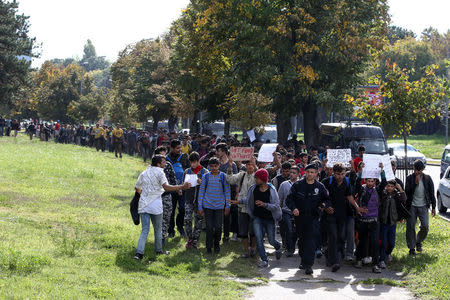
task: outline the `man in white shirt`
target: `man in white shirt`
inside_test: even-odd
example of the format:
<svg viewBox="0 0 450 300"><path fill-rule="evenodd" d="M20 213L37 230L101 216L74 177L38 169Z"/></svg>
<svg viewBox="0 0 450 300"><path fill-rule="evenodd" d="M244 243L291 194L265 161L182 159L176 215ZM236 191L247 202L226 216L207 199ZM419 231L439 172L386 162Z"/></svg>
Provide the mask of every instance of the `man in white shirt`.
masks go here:
<svg viewBox="0 0 450 300"><path fill-rule="evenodd" d="M142 229L134 258L139 260L143 258L147 237L149 233L150 219L154 227L155 249L156 254L169 254L168 252L162 250L162 219L163 211L161 195L166 191L171 192L183 190L190 188L190 183L185 183L182 185L177 185L175 186L169 185L163 169L166 163L164 155L155 155L152 159L152 164L146 170L141 173L135 186L136 191L140 194L140 198L138 208L138 212L140 215L142 225Z"/></svg>

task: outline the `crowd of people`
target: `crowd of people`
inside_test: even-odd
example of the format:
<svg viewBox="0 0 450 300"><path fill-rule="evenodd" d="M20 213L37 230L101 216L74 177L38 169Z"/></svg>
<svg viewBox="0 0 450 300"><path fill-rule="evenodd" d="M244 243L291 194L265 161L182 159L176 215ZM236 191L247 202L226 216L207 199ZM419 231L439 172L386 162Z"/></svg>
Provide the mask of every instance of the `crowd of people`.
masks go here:
<svg viewBox="0 0 450 300"><path fill-rule="evenodd" d="M177 233L186 239L186 249L198 250L201 233L206 231L206 250L207 254L220 253L222 244L231 242L242 242L244 259L258 255L260 259L259 267L267 267L269 263L264 243L269 242L275 249L275 259L294 256L297 250L301 259L299 266L307 274L313 274L314 260L325 254L327 265L334 272L339 270L343 261L354 262L355 267L362 268L364 264L371 264L373 272L380 273L392 259L392 252L395 246L397 223L406 220L406 240L410 256L422 251L422 246L428 232L430 207L434 217L436 202L432 178L422 172L426 168L421 160L414 162L414 172L407 176L405 184L398 178L387 181L382 163L380 178L362 178L365 148L362 144L358 150L358 156L346 164L340 163L331 166L327 164L326 147L308 147L294 135L285 145L278 144L271 163L257 161L257 154L263 142L251 142L247 137L239 141L237 136L223 136L169 132L161 130L151 132L132 128L123 130L118 123L115 128L97 125L91 127L28 123L23 125L32 140L35 135L46 141L53 139L60 143L72 143L83 146L96 147L97 151L114 151L116 157L122 157L122 151L131 155L141 155L144 161L151 158L151 164L140 175L135 186L139 198L137 209L142 227L134 259L142 260L151 222L154 229L154 248L157 254L169 254L165 247L166 241ZM256 155L247 161L232 161L229 154L232 146L254 147ZM420 219L420 231L416 233L416 220ZM12 130L20 130L20 125L11 126ZM392 167L395 174L396 164L392 160ZM277 241L277 231L280 235L282 241Z"/></svg>
<svg viewBox="0 0 450 300"><path fill-rule="evenodd" d="M264 244L265 240L274 247L276 259L293 256L297 249L301 259L299 268L304 269L306 274L312 274L315 258L325 254L327 265L334 272L339 270L343 260L354 261L355 267L362 268L364 263L371 264L373 272L380 273L392 259L392 252L395 246L397 222L407 220L406 238L410 256L422 251L422 245L428 233L428 211L431 206L434 217L436 203L432 178L424 173L425 165L419 160L414 163L414 172L407 177L405 186L399 178L387 181L382 163L380 178L362 178L364 146L359 146L359 156L347 163L348 167L341 162L327 167L326 154L313 147L305 151L303 143L294 138L285 145L278 145L272 163L258 162L256 157L244 162L232 161L229 155L230 148L236 140L232 137L223 137L217 140L201 137L199 144L189 137L183 135L179 138L172 139L169 146L158 146L154 152L151 165L140 175L135 188L140 195L138 212L144 221L135 257L142 260L151 218L155 231L155 251L159 254L168 254L164 247L166 239L175 236L175 224L179 234L187 239L186 249L198 249L198 243L202 230L206 230L206 253L220 253L222 244L232 241L243 241L243 259L259 255L259 267L267 267L269 263ZM416 234L417 217L420 221L420 231ZM281 237L281 242L275 237L278 229ZM207 149L199 147L203 142L208 144ZM395 173L396 165L393 160L392 167ZM192 175L196 176L194 181L190 179Z"/></svg>

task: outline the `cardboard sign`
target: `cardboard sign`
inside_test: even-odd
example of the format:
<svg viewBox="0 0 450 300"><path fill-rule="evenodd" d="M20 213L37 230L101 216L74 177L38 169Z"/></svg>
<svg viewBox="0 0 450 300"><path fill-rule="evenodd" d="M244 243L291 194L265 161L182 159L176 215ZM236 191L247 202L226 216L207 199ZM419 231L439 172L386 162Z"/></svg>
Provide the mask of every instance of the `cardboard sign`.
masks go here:
<svg viewBox="0 0 450 300"><path fill-rule="evenodd" d="M331 168L337 163L343 163L346 168L350 165L349 163L352 158L351 155L351 149L328 149L327 152L327 167L331 167Z"/></svg>
<svg viewBox="0 0 450 300"><path fill-rule="evenodd" d="M258 162L273 162L274 159L273 154L276 150L278 144L263 144L259 151L258 156Z"/></svg>
<svg viewBox="0 0 450 300"><path fill-rule="evenodd" d="M249 161L253 156L254 152L254 148L252 147L231 147L230 152L230 158L234 161Z"/></svg>

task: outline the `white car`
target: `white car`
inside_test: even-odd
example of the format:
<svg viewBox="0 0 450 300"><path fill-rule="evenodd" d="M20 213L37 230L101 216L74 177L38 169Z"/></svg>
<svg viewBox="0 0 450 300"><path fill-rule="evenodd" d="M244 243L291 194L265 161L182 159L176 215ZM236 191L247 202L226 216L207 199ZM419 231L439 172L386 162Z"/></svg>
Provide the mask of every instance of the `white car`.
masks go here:
<svg viewBox="0 0 450 300"><path fill-rule="evenodd" d="M450 207L450 167L448 167L444 173L444 175L441 180L440 179L439 186L437 192L437 202L438 209L440 213L446 213L448 207Z"/></svg>
<svg viewBox="0 0 450 300"><path fill-rule="evenodd" d="M405 157L404 144L400 143L394 143L392 144L388 144L388 148L393 150L392 151L397 163L397 166L402 169L404 168L405 163L404 161ZM426 166L427 161L425 155L411 145L407 144L407 152L408 162L407 164L408 168L412 168L413 166L414 161L419 160L417 159L421 160Z"/></svg>

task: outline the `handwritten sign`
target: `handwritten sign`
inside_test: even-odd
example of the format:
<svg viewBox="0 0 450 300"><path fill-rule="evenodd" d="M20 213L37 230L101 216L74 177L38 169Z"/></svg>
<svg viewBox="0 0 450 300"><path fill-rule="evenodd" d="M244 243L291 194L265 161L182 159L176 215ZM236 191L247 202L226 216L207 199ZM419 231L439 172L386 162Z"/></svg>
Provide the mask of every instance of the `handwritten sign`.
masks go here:
<svg viewBox="0 0 450 300"><path fill-rule="evenodd" d="M191 185L191 187L193 187L197 186L197 180L198 178L196 174L186 174L185 177L185 182L189 182Z"/></svg>
<svg viewBox="0 0 450 300"><path fill-rule="evenodd" d="M272 162L274 158L273 159L273 154L276 150L277 146L277 144L263 144L259 151L258 156L258 161L261 162Z"/></svg>
<svg viewBox="0 0 450 300"><path fill-rule="evenodd" d="M251 143L252 142L255 140L256 140L255 132L253 128L252 130L247 131L247 135L249 138Z"/></svg>
<svg viewBox="0 0 450 300"><path fill-rule="evenodd" d="M383 164L383 168L385 172L386 180L390 180L395 179L395 175L393 172L391 163L390 158L388 154L384 155L364 154L363 160L365 165L362 174L362 178L380 178L381 170L379 166L380 162Z"/></svg>
<svg viewBox="0 0 450 300"><path fill-rule="evenodd" d="M383 168L385 172L386 179L387 181L391 180L395 180L395 175L392 168L391 160L389 154L386 154L382 156L382 158L381 162L383 163Z"/></svg>
<svg viewBox="0 0 450 300"><path fill-rule="evenodd" d="M345 165L344 166L348 167L351 159L351 149L328 149L327 152L327 167L332 167L337 163L342 163Z"/></svg>
<svg viewBox="0 0 450 300"><path fill-rule="evenodd" d="M253 157L254 149L253 147L231 147L230 152L230 158L234 161L248 161Z"/></svg>

